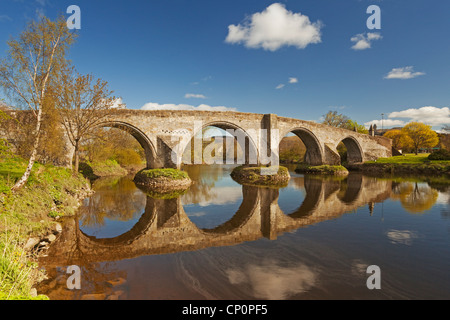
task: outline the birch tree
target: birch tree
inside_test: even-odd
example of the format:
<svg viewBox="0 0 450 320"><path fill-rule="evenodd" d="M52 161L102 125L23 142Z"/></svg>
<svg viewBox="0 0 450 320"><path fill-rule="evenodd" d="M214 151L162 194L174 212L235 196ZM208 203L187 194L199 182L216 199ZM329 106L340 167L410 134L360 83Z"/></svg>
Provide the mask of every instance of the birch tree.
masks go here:
<svg viewBox="0 0 450 320"><path fill-rule="evenodd" d="M58 82L62 67L68 63L66 57L69 48L74 42L76 35L68 30L65 19L62 15L57 21L52 21L46 17L42 17L37 21L32 21L28 23L25 29L16 39L12 38L7 44L9 48L8 56L0 61L0 83L9 98L15 101L17 107L30 110L35 120L35 126L33 132L28 133L33 135L34 139L27 167L23 175L12 188L13 193L25 185L29 177L37 155L41 134L41 127L45 110L45 98L48 88Z"/></svg>

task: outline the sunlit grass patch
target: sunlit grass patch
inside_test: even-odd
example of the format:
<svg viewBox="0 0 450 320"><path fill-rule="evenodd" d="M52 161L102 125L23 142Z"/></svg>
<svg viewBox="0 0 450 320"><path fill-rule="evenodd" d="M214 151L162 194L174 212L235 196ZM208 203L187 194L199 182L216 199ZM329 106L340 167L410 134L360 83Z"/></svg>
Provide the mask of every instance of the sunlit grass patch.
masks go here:
<svg viewBox="0 0 450 320"><path fill-rule="evenodd" d="M38 276L37 264L30 259L18 241L20 232L11 232L5 231L0 234L0 300L11 300L48 299L48 297L42 295L35 297L30 296L32 286L36 277Z"/></svg>

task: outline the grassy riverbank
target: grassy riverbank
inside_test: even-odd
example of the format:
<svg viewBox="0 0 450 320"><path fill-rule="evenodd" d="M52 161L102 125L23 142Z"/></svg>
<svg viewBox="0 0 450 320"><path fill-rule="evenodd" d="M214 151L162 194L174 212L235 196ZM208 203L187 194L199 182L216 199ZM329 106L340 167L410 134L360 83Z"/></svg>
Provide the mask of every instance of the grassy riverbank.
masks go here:
<svg viewBox="0 0 450 320"><path fill-rule="evenodd" d="M91 180L94 180L100 177L119 176L127 175L130 171L122 167L117 161L113 160L106 160L104 161L100 161L88 162L90 161L80 163L79 171L87 178Z"/></svg>
<svg viewBox="0 0 450 320"><path fill-rule="evenodd" d="M295 172L300 173L314 174L329 175L346 175L348 174L348 170L344 167L340 165L327 165L313 166L302 163L296 167Z"/></svg>
<svg viewBox="0 0 450 320"><path fill-rule="evenodd" d="M41 238L54 231L57 217L71 215L75 213L83 198L87 196L91 191L89 182L80 174L74 175L70 169L35 163L30 177L25 187L15 193L10 192L15 182L24 172L27 164L25 160L7 152L3 152L0 156L0 299L19 299L46 298L41 296L34 297L31 290L41 274L37 271L36 257L33 251L24 250L27 240L34 237Z"/></svg>
<svg viewBox="0 0 450 320"><path fill-rule="evenodd" d="M431 160L428 158L429 154L406 154L401 156L395 156L387 158L380 158L375 161L368 161L362 164L352 165L347 166L349 170L355 170L370 174L401 174L424 175L450 175L450 160Z"/></svg>

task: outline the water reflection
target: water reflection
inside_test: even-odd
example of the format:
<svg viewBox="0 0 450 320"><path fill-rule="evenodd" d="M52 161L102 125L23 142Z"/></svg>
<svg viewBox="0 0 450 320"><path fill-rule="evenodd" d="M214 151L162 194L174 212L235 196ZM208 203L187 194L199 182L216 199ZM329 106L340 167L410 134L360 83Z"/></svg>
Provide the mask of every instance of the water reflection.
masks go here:
<svg viewBox="0 0 450 320"><path fill-rule="evenodd" d="M101 179L95 186L96 194L87 200L77 216L66 220L64 224L64 232L41 262L49 274L51 280L42 287L58 298L79 298L88 292L102 292L100 297L120 296L120 287L116 283L139 282L136 276L124 271L128 266L151 258L155 266L174 255L176 263L164 264L165 273L171 271L177 280L190 290L194 298L238 298L287 299L311 290L318 285L321 272L311 261L324 261L323 250L306 259L302 252L303 259L292 253L281 256L278 249L268 254L267 245L286 234L291 234L300 228L316 225L321 222L335 219L364 207L372 214L376 204L387 200L398 201L407 212L414 213L424 212L434 206L438 199L447 205L449 189L439 184L441 192L426 183L379 179L356 174L342 178L325 178L293 174L288 187L281 189L240 186L229 177L230 167L210 166L191 166L186 169L195 182L187 193L177 198L169 199L158 199L148 195L136 188L130 178L118 178L107 181ZM65 266L75 265L83 267L83 281L91 284L73 296L63 290L64 282L57 280L64 278ZM416 231L395 227L383 231L383 235L392 245L410 246L422 236ZM257 247L247 252L236 254L240 257L233 261L229 255L204 250L211 248L237 248L244 243L254 243ZM359 272L370 262L353 257L350 274ZM197 283L206 283L211 288L220 288L221 297ZM327 258L335 264L339 259L327 252ZM118 264L127 266L116 270ZM175 281L168 275L167 281ZM149 298L144 293L140 298ZM295 251L300 249L289 247Z"/></svg>
<svg viewBox="0 0 450 320"><path fill-rule="evenodd" d="M394 244L398 244L411 245L413 240L414 239L418 237L416 232L408 230L398 230L390 229L386 234L390 241Z"/></svg>
<svg viewBox="0 0 450 320"><path fill-rule="evenodd" d="M431 188L429 184L425 183L413 182L401 182L395 184L393 190L392 199L398 199L406 210L411 213L423 213L432 208L436 202L438 197L438 190Z"/></svg>
<svg viewBox="0 0 450 320"><path fill-rule="evenodd" d="M82 227L85 233L101 238L104 237L110 237L121 234L132 228L134 224L143 212L142 208L145 207L146 197L136 186L130 177L106 177L98 180L94 182L93 187L96 191L94 195L86 199L78 214Z"/></svg>
<svg viewBox="0 0 450 320"><path fill-rule="evenodd" d="M78 255L84 261L105 261L131 258L142 255L170 253L188 250L197 250L212 246L232 245L261 238L276 239L280 234L322 221L334 218L369 203L382 201L388 198L391 192L391 181L375 181L371 178L367 178L360 175L354 178L337 181L321 179L317 177L303 177L303 186L306 196L294 212L285 214L278 205L279 189L246 186L232 187L241 189L242 201L237 210L229 215L229 219L211 228L199 226L193 222L193 217L186 214L182 199L192 199L190 195L172 199L156 199L138 192L138 190L131 188L127 179L121 180L113 185L122 193L117 200L125 200L123 204L114 205L113 191L99 188L96 195L86 201L86 206L80 210L79 222L66 224L66 230L63 235L65 241L79 244L69 246L79 251ZM132 221L134 225L119 235L101 236L90 233L93 224L96 228L101 220L104 224L105 218ZM48 259L63 265L77 264L83 261L63 261L67 256L67 249L61 246L53 246L53 251ZM348 186L348 181L357 181L358 188ZM210 203L215 203L214 191L209 199ZM95 212L99 213L100 218L95 218ZM203 202L200 206L206 206Z"/></svg>
<svg viewBox="0 0 450 320"><path fill-rule="evenodd" d="M317 273L309 267L301 263L291 266L282 266L276 261L266 261L261 264L250 264L242 268L231 268L226 270L229 282L234 285L242 287L249 286L250 294L258 299L265 299L276 300L285 299L293 295L305 292L315 285L318 277Z"/></svg>

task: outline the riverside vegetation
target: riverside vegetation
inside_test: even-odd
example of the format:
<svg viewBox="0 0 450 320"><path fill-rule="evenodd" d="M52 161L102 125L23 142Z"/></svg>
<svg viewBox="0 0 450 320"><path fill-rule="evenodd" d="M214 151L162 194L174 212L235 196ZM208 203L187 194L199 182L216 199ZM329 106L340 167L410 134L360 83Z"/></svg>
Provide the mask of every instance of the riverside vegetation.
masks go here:
<svg viewBox="0 0 450 320"><path fill-rule="evenodd" d="M33 287L44 275L38 270L36 261L39 250L40 240L34 242L29 240L37 239L45 239L52 242L60 232L57 221L59 217L73 215L81 204L81 200L91 193L89 181L80 174L74 174L70 169L41 164L37 162L33 165L30 177L24 187L15 193L10 190L24 172L27 165L27 161L11 152L4 140L0 140L0 271L0 299L46 299L45 295L37 295Z"/></svg>
<svg viewBox="0 0 450 320"><path fill-rule="evenodd" d="M450 175L450 153L443 149L444 150L439 150L429 154L424 153L415 155L416 154L407 154L400 156L395 156L387 158L380 158L375 161L370 161L360 164L350 165L348 166L349 170L361 171L370 174L403 174L426 175Z"/></svg>

